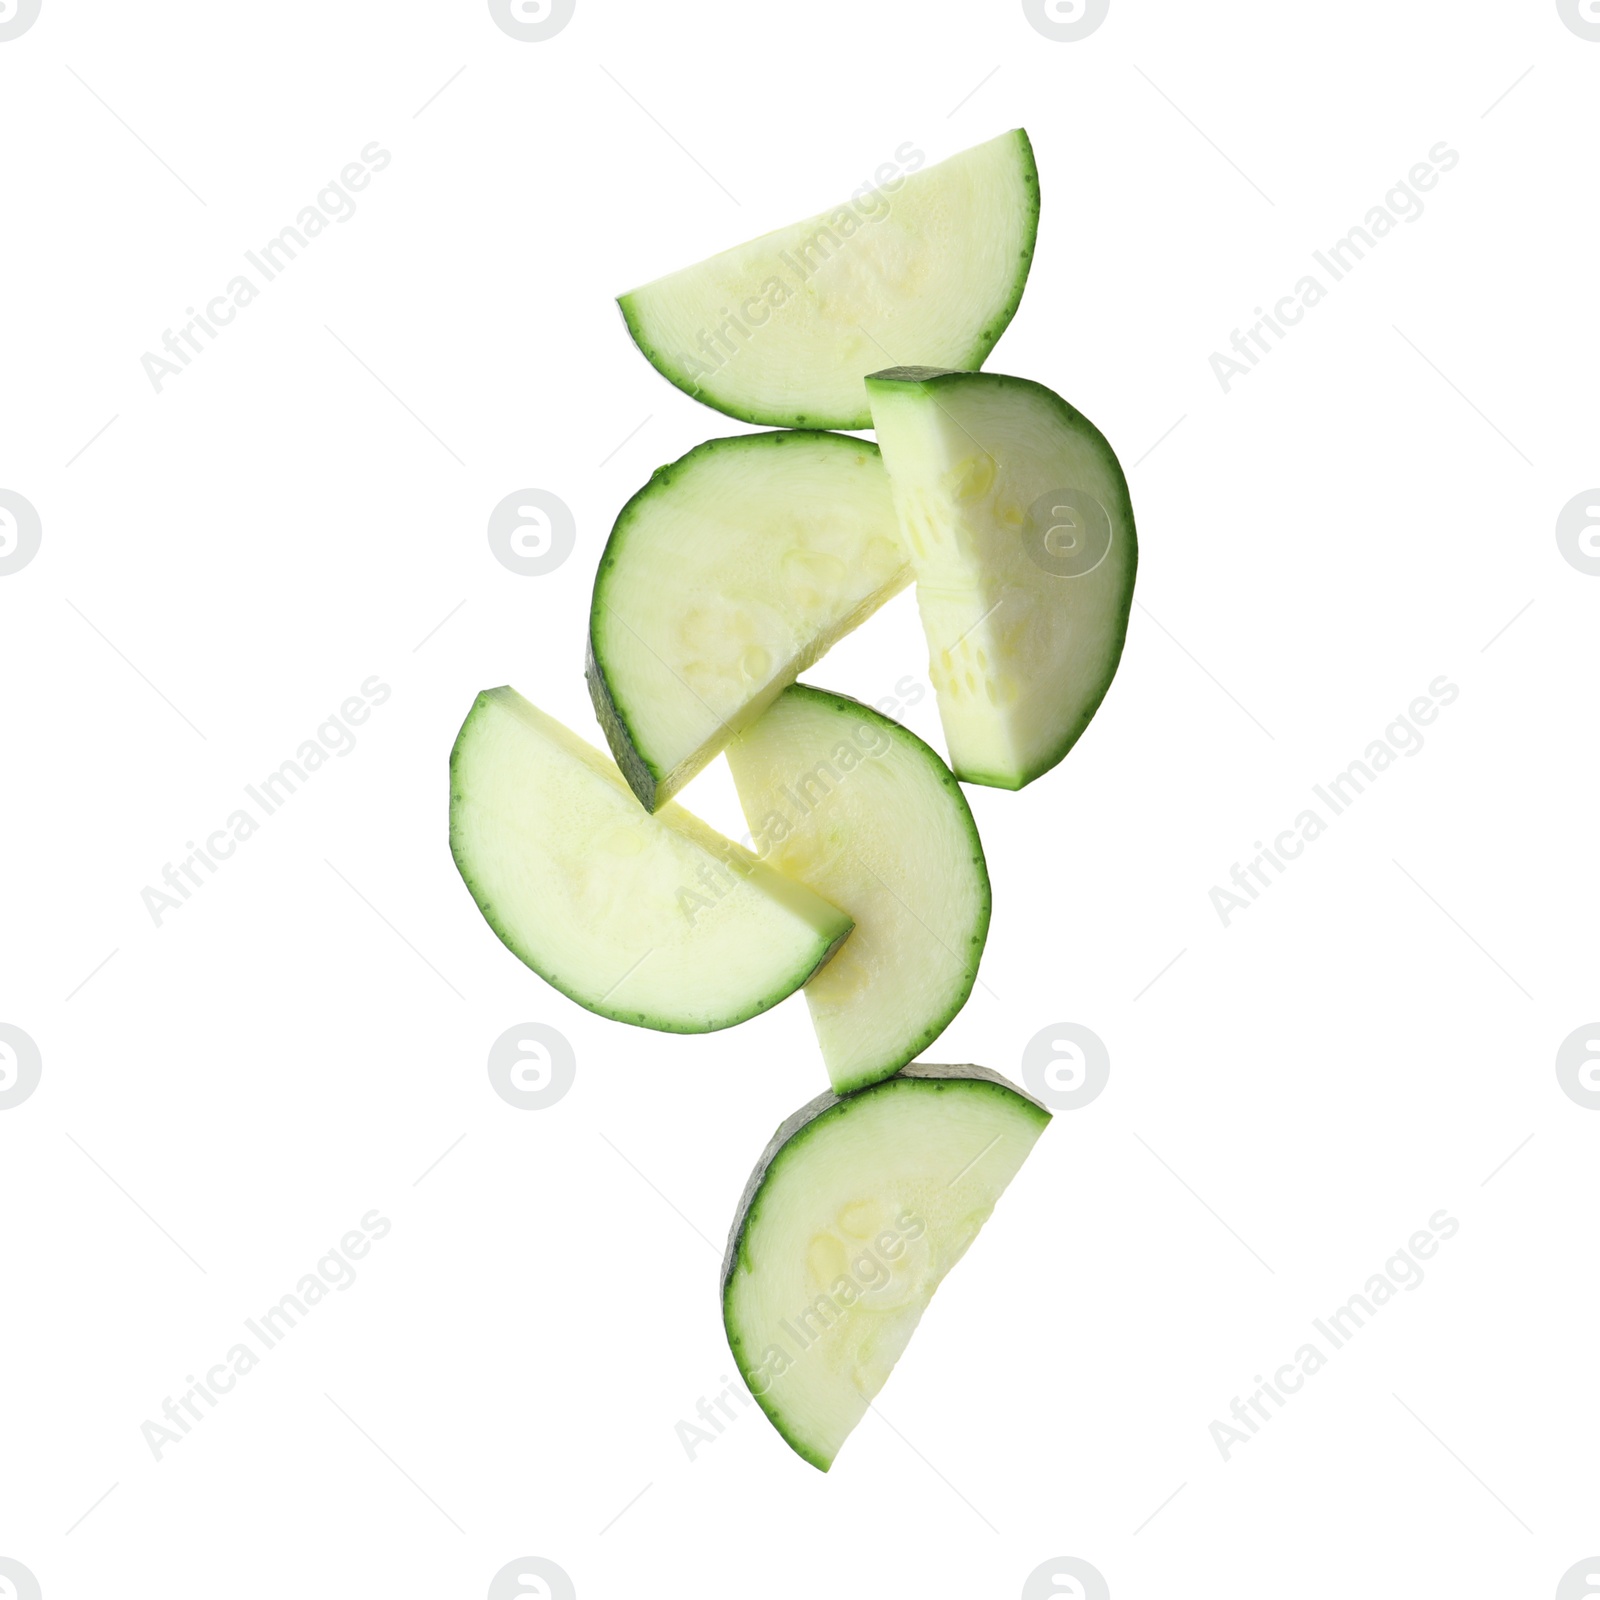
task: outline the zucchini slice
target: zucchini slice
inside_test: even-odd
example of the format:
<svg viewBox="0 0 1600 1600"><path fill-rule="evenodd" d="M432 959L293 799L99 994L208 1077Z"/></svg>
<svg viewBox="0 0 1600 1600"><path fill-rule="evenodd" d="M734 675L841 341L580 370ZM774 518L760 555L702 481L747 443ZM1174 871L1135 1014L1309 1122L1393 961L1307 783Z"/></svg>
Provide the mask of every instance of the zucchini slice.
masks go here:
<svg viewBox="0 0 1600 1600"><path fill-rule="evenodd" d="M867 381L876 429L911 561L951 767L962 781L1018 790L1057 764L1082 734L1109 689L1124 645L1137 565L1136 529L1126 481L1114 451L1097 428L1059 396L1038 383L1010 376L912 367L877 371Z"/></svg>
<svg viewBox="0 0 1600 1600"><path fill-rule="evenodd" d="M616 760L641 803L652 812L676 793L798 675L910 581L889 486L875 444L827 432L775 432L711 440L657 471L619 514L599 565L591 608L587 676L596 712Z"/></svg>
<svg viewBox="0 0 1600 1600"><path fill-rule="evenodd" d="M934 166L863 187L852 200L649 283L618 299L629 331L643 354L672 383L716 410L761 426L858 429L871 426L862 378L889 363L914 360L975 369L986 359L1017 310L1032 260L1039 216L1038 173L1027 134L1018 128Z"/></svg>
<svg viewBox="0 0 1600 1600"><path fill-rule="evenodd" d="M902 1068L938 1037L970 996L990 922L991 893L983 851L967 800L942 758L903 726L855 700L796 683L728 747L727 754L756 853L851 915L856 927L846 946L805 987L808 1006L835 1093L844 1094L880 1080Z"/></svg>
<svg viewBox="0 0 1600 1600"><path fill-rule="evenodd" d="M918 1065L854 1095L821 1095L780 1126L752 1175L734 1220L723 1268L724 1323L733 1355L747 1386L782 1437L804 1460L826 1472L902 1354L936 1288L969 1246L1050 1119L1050 1112L1001 1077L981 1067Z"/></svg>
<svg viewBox="0 0 1600 1600"><path fill-rule="evenodd" d="M508 687L478 694L451 755L451 846L456 865L488 924L515 955L553 986L592 1012L631 1024L672 1032L709 1032L743 1021L782 1001L821 967L852 928L850 917L673 804L655 817L642 811L611 761Z"/></svg>

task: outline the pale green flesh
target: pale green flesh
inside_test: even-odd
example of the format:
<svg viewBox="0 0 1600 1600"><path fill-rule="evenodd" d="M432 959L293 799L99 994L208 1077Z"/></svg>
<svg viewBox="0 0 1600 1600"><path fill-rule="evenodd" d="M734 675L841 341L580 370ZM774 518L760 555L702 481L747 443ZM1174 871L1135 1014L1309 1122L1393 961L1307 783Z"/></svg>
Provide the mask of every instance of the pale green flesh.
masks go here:
<svg viewBox="0 0 1600 1600"><path fill-rule="evenodd" d="M852 916L856 927L845 947L805 987L810 1013L834 1090L844 1094L891 1075L937 1038L971 993L989 923L990 887L978 835L966 799L943 761L909 730L853 700L795 684L728 747L727 754L756 853Z"/></svg>
<svg viewBox="0 0 1600 1600"><path fill-rule="evenodd" d="M610 761L514 691L502 687L480 694L458 737L451 761L451 846L458 868L490 926L519 958L577 1003L616 1020L669 1031L698 1032L729 1026L779 1002L810 977L852 926L848 916L673 804L654 817L644 813Z"/></svg>
<svg viewBox="0 0 1600 1600"><path fill-rule="evenodd" d="M876 432L893 488L903 538L912 564L951 766L962 780L1017 789L1059 761L1081 733L1109 687L1123 647L1137 561L1133 515L1123 472L1104 436L1063 400L1039 384L993 374L943 373L913 367L876 374L868 380ZM1100 508L1110 545L1093 569L1065 576L1029 556L1029 549L1055 562L1092 534L1077 506Z"/></svg>
<svg viewBox="0 0 1600 1600"><path fill-rule="evenodd" d="M843 1100L824 1097L779 1129L780 1144L758 1168L731 1237L724 1284L724 1322L742 1377L782 1436L804 1459L825 1471L900 1357L938 1285L968 1248L1049 1120L1049 1113L994 1074L970 1067L917 1067Z"/></svg>
<svg viewBox="0 0 1600 1600"><path fill-rule="evenodd" d="M813 428L865 428L871 426L862 378L894 361L920 361L965 368L981 366L1016 310L1031 263L1039 209L1038 177L1027 135L1015 130L924 170L886 176L879 189L645 285L619 298L628 327L641 351L670 381L710 406L752 423Z"/></svg>
<svg viewBox="0 0 1600 1600"><path fill-rule="evenodd" d="M621 512L599 566L591 615L589 681L599 718L623 773L648 810L670 798L803 670L910 581L888 482L874 444L837 434L787 431L713 440L657 473Z"/></svg>

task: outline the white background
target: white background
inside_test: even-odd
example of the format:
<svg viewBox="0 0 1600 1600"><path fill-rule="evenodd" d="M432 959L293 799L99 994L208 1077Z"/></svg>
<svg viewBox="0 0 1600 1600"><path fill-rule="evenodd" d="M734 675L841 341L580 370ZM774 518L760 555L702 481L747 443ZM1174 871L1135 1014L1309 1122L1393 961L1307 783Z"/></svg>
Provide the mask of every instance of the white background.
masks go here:
<svg viewBox="0 0 1600 1600"><path fill-rule="evenodd" d="M1090 1560L1117 1596L1553 1595L1562 1572L1596 1551L1596 1115L1560 1092L1555 1050L1596 1015L1594 645L1600 582L1561 558L1557 512L1596 481L1594 111L1600 56L1547 3L1314 7L1114 2L1106 25L1078 44L1045 39L1016 5L656 5L591 1L548 43L512 40L483 6L45 4L34 28L0 47L0 483L39 509L42 552L0 585L1 1018L38 1042L43 1081L0 1125L0 1555L26 1563L46 1595L484 1595L496 1569L524 1554L559 1562L581 1594L1016 1594L1042 1561ZM580 670L589 584L612 516L653 467L733 425L664 384L628 343L613 294L844 197L908 139L935 160L1021 123L1033 135L1045 207L1030 288L990 365L1053 385L1098 422L1128 465L1144 557L1121 676L1067 763L1020 795L971 789L995 884L983 985L929 1056L1016 1072L1027 1041L1063 1020L1095 1029L1112 1053L1105 1094L1054 1121L883 1393L827 1477L799 1462L752 1409L691 1463L673 1431L731 1370L718 1316L716 1253L746 1174L777 1121L826 1085L800 998L737 1030L693 1039L627 1030L582 1012L521 969L478 918L446 849L446 753L475 690L508 681L597 741ZM333 761L158 930L139 895L374 673L393 688L349 755ZM373 1207L394 1226L337 1292L157 1464L139 1430ZM1461 1223L1426 1271L1226 1464L1207 1430L1442 1207ZM1225 396L1207 360L1444 139L1460 164L1269 358ZM1261 900L1224 929L1207 896L1442 673L1460 698ZM159 396L139 361L375 139L393 163ZM578 549L553 575L515 577L489 552L488 511L522 486L557 493L576 513ZM548 1111L514 1110L488 1084L489 1043L530 1020L560 1028L578 1054L576 1087ZM926 668L909 593L810 675L868 699ZM733 788L719 763L684 798L738 832ZM906 717L938 744L931 692Z"/></svg>

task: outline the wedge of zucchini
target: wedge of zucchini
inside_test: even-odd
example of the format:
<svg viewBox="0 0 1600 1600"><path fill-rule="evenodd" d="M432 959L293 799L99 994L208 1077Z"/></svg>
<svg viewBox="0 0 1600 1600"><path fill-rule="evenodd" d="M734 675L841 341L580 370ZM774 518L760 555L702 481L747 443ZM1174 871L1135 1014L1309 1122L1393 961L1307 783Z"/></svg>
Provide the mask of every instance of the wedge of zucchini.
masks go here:
<svg viewBox="0 0 1600 1600"><path fill-rule="evenodd" d="M515 955L553 986L592 1012L634 1025L674 1032L706 1032L736 1024L780 1002L816 972L851 931L850 917L673 804L654 817L643 812L610 761L514 691L503 687L479 694L460 731L451 758L451 848L458 870L491 928Z"/></svg>
<svg viewBox="0 0 1600 1600"><path fill-rule="evenodd" d="M1088 419L1043 385L1011 376L912 367L878 371L867 380L877 435L889 473L916 588L951 766L963 781L1019 789L1058 763L1086 729L1109 688L1122 653L1138 561L1134 518L1124 473L1108 441Z"/></svg>
<svg viewBox="0 0 1600 1600"><path fill-rule="evenodd" d="M709 406L752 424L804 428L865 428L871 425L862 378L900 360L976 369L986 359L1017 310L1032 260L1039 216L1039 179L1027 133L1017 129L926 169L889 174L848 202L690 266L619 297L623 315L638 348L669 381Z"/></svg>
<svg viewBox="0 0 1600 1600"><path fill-rule="evenodd" d="M591 606L587 676L596 711L618 764L646 810L654 810L674 795L788 684L910 580L892 499L876 445L827 432L774 432L711 440L656 473L620 512L600 561Z"/></svg>
<svg viewBox="0 0 1600 1600"><path fill-rule="evenodd" d="M822 1095L781 1125L754 1170L734 1220L723 1268L724 1321L731 1349L747 1386L782 1437L804 1459L825 1472L902 1355L931 1297L973 1240L1050 1119L1049 1111L998 1075L980 1067L918 1065L849 1097Z"/></svg>
<svg viewBox="0 0 1600 1600"><path fill-rule="evenodd" d="M910 1062L938 1037L970 996L988 929L992 897L983 852L967 800L943 759L902 725L854 700L796 683L726 750L755 850L785 874L805 884L855 919L855 929L845 947L805 987L808 1006L835 1093L843 1094L885 1078Z"/></svg>

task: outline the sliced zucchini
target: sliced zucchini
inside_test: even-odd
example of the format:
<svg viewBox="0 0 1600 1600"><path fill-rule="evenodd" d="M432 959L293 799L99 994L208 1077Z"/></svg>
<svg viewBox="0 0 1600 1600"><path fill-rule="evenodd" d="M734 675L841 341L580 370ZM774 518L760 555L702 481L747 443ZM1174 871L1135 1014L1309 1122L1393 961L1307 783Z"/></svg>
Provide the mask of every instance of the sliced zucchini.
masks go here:
<svg viewBox="0 0 1600 1600"><path fill-rule="evenodd" d="M723 1268L724 1321L731 1349L747 1386L785 1441L807 1462L826 1472L904 1350L934 1290L971 1243L1050 1119L1049 1111L993 1072L978 1067L917 1065L854 1095L821 1095L780 1126L752 1175L734 1220Z"/></svg>
<svg viewBox="0 0 1600 1600"><path fill-rule="evenodd" d="M886 178L851 201L663 277L619 298L628 329L647 360L684 392L729 415L762 426L863 429L871 425L862 378L896 359L977 368L987 357L1017 310L1033 255L1039 212L1038 175L1027 133L1019 128L923 171L916 171Z"/></svg>
<svg viewBox="0 0 1600 1600"><path fill-rule="evenodd" d="M1138 563L1134 518L1124 473L1104 435L1069 404L1044 386L1014 377L913 367L879 371L867 379L876 430L910 556L951 766L963 781L1019 789L1058 763L1082 733L1106 694L1120 660Z"/></svg>
<svg viewBox="0 0 1600 1600"><path fill-rule="evenodd" d="M631 1024L674 1032L708 1032L745 1020L786 998L822 965L851 929L850 917L673 804L653 818L641 810L611 761L509 687L479 693L451 755L451 848L457 867L489 925L514 954L553 986L593 1012Z"/></svg>
<svg viewBox="0 0 1600 1600"><path fill-rule="evenodd" d="M841 1095L892 1075L938 1037L965 1002L973 987L990 920L990 886L981 844L966 797L939 755L901 725L852 699L796 683L726 749L755 852L851 915L856 927L847 944L805 987L808 1005L834 1090Z"/></svg>
<svg viewBox="0 0 1600 1600"><path fill-rule="evenodd" d="M600 562L591 609L587 676L595 707L614 756L641 803L652 811L669 799L800 672L910 581L894 506L875 444L827 432L776 432L711 440L658 471L621 511Z"/></svg>

